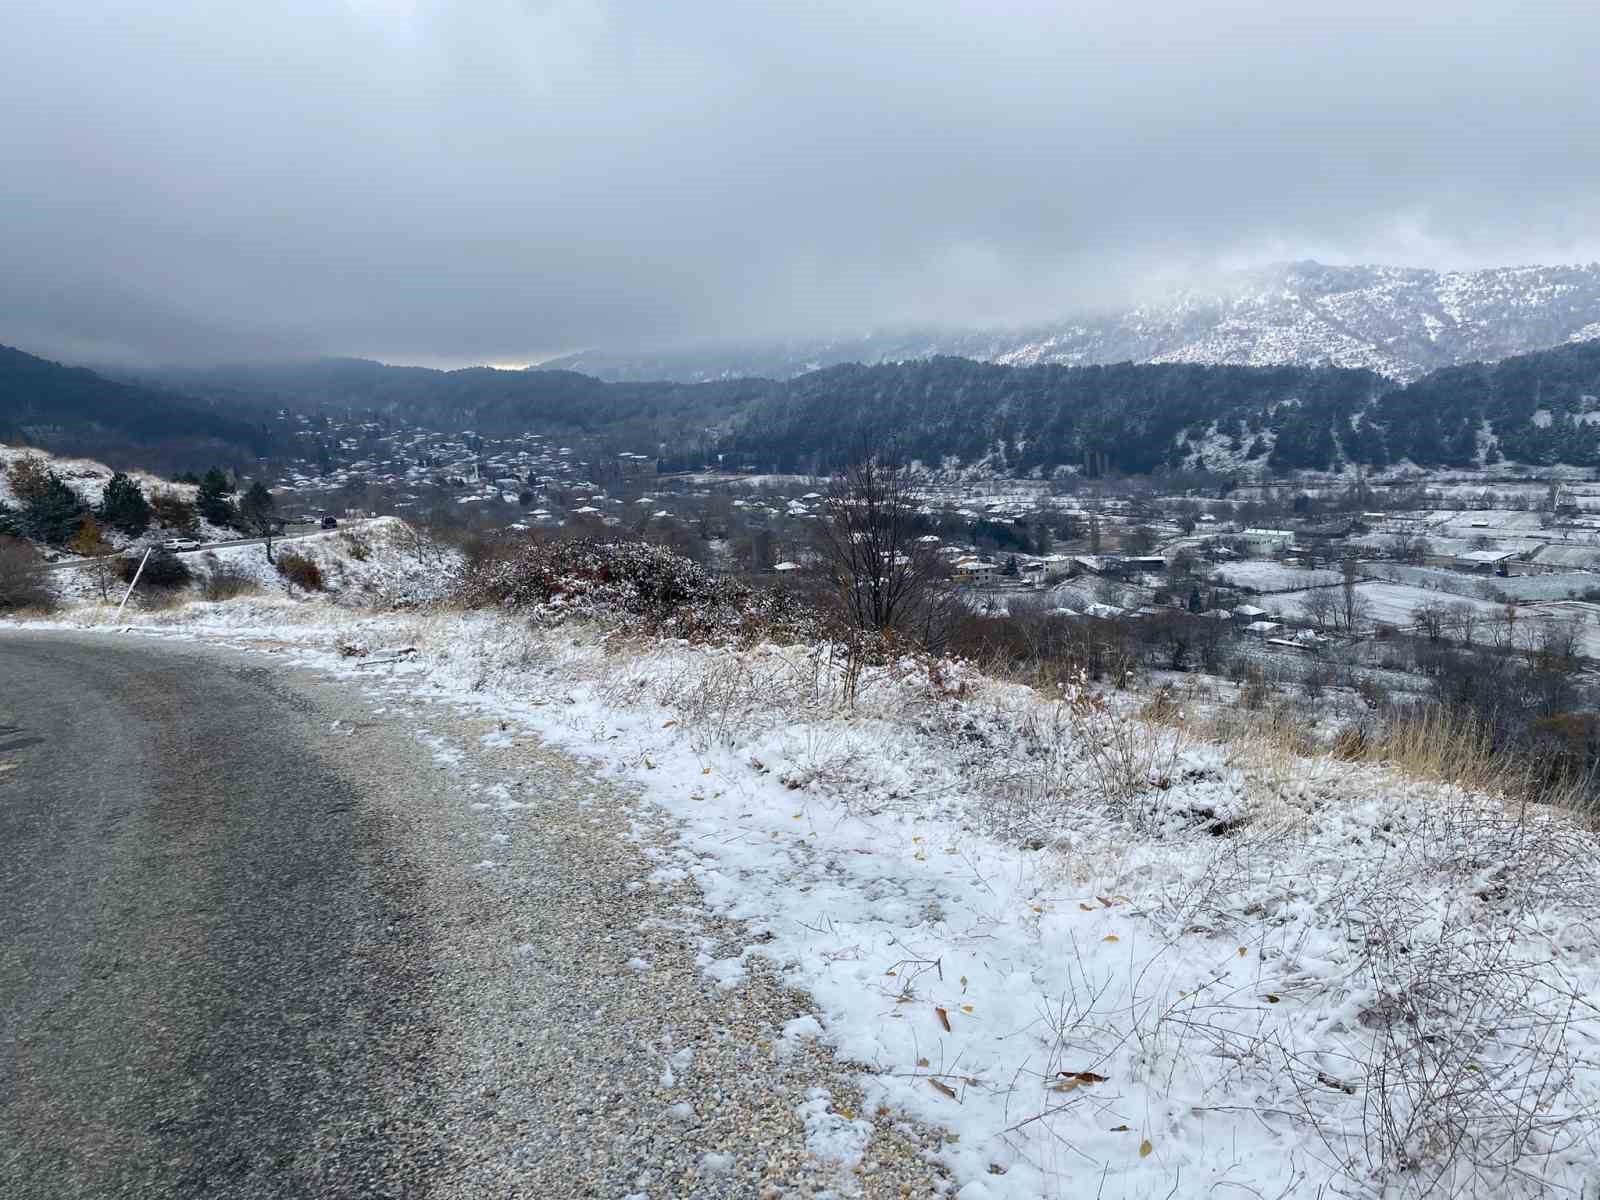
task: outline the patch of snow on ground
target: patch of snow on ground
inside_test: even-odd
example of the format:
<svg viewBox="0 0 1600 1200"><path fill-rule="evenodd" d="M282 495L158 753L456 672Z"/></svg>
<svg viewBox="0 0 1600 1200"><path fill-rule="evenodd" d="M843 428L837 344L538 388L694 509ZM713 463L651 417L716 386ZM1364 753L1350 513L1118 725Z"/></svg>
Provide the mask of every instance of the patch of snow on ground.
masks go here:
<svg viewBox="0 0 1600 1200"><path fill-rule="evenodd" d="M694 877L708 905L764 931L736 957L701 956L708 979L737 987L747 956L763 955L813 998L816 1016L784 1027L786 1038L822 1037L846 1058L868 1065L863 1098L950 1131L940 1156L969 1197L1296 1195L1541 1195L1594 1187L1600 1093L1598 839L1556 815L1507 813L1497 802L1327 759L1295 759L1193 741L1180 728L1148 728L1080 693L1050 698L955 665L908 659L867 670L852 701L826 653L800 646L725 650L642 640L594 623L541 631L491 614L405 613L376 617L276 603L237 603L138 617L149 631L271 644L297 663L364 680L377 671L415 695L492 717L595 762L597 771L628 780L680 823L679 847L657 859L661 878ZM802 1106L809 1138L825 1152L849 1155L864 1124L815 1095ZM419 646L413 660L362 669L334 648L351 640Z"/></svg>

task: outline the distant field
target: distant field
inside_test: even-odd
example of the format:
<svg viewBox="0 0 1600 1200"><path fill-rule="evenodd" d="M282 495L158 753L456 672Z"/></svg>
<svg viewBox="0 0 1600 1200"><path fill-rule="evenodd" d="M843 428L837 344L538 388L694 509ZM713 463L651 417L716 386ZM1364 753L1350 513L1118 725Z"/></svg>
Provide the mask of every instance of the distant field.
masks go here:
<svg viewBox="0 0 1600 1200"><path fill-rule="evenodd" d="M1423 605L1441 603L1465 603L1485 617L1494 618L1503 615L1504 605L1477 598L1454 595L1422 587L1383 582L1365 582L1357 585L1357 589L1368 605L1370 622L1402 626L1413 624L1414 611ZM1305 600L1314 593L1312 589L1270 597L1268 608L1292 619L1305 619Z"/></svg>
<svg viewBox="0 0 1600 1200"><path fill-rule="evenodd" d="M1336 571L1315 570L1267 561L1248 561L1223 565L1214 574L1233 586L1264 591L1281 591L1335 584L1341 581L1341 575Z"/></svg>
<svg viewBox="0 0 1600 1200"><path fill-rule="evenodd" d="M1526 602L1574 599L1590 589L1600 588L1600 574L1578 572L1557 574L1518 576L1504 578L1464 573L1443 568L1426 568L1387 563L1364 564L1363 569L1388 581L1471 598L1492 599L1491 593Z"/></svg>
<svg viewBox="0 0 1600 1200"><path fill-rule="evenodd" d="M1540 563L1594 569L1600 568L1600 546L1576 544L1556 544L1547 546L1538 552L1533 560Z"/></svg>

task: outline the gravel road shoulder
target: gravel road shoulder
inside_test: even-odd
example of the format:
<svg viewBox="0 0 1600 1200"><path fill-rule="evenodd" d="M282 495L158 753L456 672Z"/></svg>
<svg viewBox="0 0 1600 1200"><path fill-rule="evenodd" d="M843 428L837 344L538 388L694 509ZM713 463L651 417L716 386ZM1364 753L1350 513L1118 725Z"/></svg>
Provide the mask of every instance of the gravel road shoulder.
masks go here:
<svg viewBox="0 0 1600 1200"><path fill-rule="evenodd" d="M420 1194L442 1197L629 1197L928 1196L953 1190L930 1156L944 1135L886 1111L865 1113L854 1079L867 1067L840 1061L827 1048L783 1028L812 1009L806 996L783 987L773 966L750 956L742 979L721 987L703 968L761 940L750 928L707 912L692 882L657 883L650 848L674 838L666 818L625 789L526 734L413 694L402 679L350 682L298 668L265 644L248 654L186 642L151 646L152 653L224 655L300 706L328 732L319 753L410 852L431 954L415 1023L432 1031L429 1057L443 1076L432 1093L438 1119L426 1134L428 1166Z"/></svg>

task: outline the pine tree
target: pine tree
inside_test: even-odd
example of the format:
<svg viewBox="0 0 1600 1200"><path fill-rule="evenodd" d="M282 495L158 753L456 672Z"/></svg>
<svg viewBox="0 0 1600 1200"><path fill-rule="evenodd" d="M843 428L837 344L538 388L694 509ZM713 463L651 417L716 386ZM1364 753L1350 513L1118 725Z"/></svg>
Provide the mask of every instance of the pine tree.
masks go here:
<svg viewBox="0 0 1600 1200"><path fill-rule="evenodd" d="M27 500L21 514L20 524L23 536L57 546L62 545L77 532L86 508L75 492L53 472L47 471L44 484Z"/></svg>
<svg viewBox="0 0 1600 1200"><path fill-rule="evenodd" d="M113 528L135 537L145 532L151 521L151 508L138 484L124 473L115 473L105 487L99 511L101 519Z"/></svg>
<svg viewBox="0 0 1600 1200"><path fill-rule="evenodd" d="M272 538L278 523L274 513L275 502L270 492L261 481L254 481L241 500L238 513L249 529L266 539L266 552L268 560L272 562Z"/></svg>
<svg viewBox="0 0 1600 1200"><path fill-rule="evenodd" d="M215 525L226 526L231 524L236 514L229 497L237 491L237 485L219 468L211 467L200 482L195 506L202 517Z"/></svg>

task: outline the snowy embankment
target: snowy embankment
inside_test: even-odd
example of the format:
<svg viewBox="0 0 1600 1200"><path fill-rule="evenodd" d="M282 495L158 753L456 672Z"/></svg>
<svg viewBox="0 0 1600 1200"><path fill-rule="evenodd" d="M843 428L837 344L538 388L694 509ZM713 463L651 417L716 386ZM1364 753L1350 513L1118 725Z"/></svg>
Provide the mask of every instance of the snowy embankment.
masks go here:
<svg viewBox="0 0 1600 1200"><path fill-rule="evenodd" d="M274 562L268 559L267 547L257 540L180 556L201 587L221 570L247 589L266 595L307 597L310 592L286 578L277 565L292 556L315 563L324 587L320 595L341 605L401 607L442 598L461 563L457 551L434 545L398 518L382 517L349 523L339 530L276 538L273 545ZM52 572L50 581L64 602L89 602L100 596L100 581L90 567ZM127 585L113 581L106 592L114 600L120 597ZM158 593L143 584L135 594L136 602Z"/></svg>
<svg viewBox="0 0 1600 1200"><path fill-rule="evenodd" d="M279 600L202 604L139 618L151 631L272 645L304 664L357 677L393 673L421 696L487 713L595 762L682 822L677 850L658 855L658 880L695 879L710 906L749 922L758 938L738 956L700 964L716 985L736 988L751 956L767 957L817 1001L815 1015L791 1022L782 1039L823 1038L863 1066L867 1100L949 1129L942 1153L966 1197L1294 1195L1577 1195L1594 1186L1597 1153L1597 838L1563 819L1325 759L1297 759L1266 746L1191 742L1177 718L1150 725L1082 690L1049 697L924 658L866 667L813 647L723 649L642 638L615 623L579 618L543 625L492 613L365 614ZM823 1111L806 1117L836 1154L865 1143L856 1113Z"/></svg>

